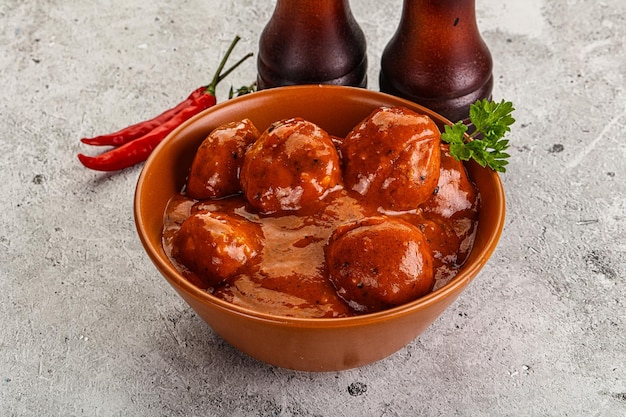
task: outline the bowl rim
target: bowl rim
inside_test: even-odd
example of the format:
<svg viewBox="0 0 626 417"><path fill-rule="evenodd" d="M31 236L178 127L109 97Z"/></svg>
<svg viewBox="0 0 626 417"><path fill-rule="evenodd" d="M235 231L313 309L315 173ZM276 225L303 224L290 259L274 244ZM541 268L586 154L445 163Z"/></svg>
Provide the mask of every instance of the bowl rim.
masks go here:
<svg viewBox="0 0 626 417"><path fill-rule="evenodd" d="M472 264L464 265L462 269L450 282L422 297L399 306L376 312L347 317L333 318L312 318L281 316L254 310L234 304L216 297L199 288L183 277L168 259L162 248L156 248L151 245L147 237L147 228L142 216L142 203L141 196L144 192L144 181L160 150L189 126L226 106L231 106L243 100L256 100L266 95L273 95L285 91L295 94L313 88L319 88L325 90L358 90L358 94L369 100L375 101L382 96L390 97L394 101L422 111L426 114L435 116L447 124L452 124L449 120L429 109L407 100L380 92L361 88L331 85L298 85L281 87L259 91L219 103L203 111L180 125L165 138L154 150L146 161L139 175L134 195L134 218L137 231L144 249L160 273L179 291L183 291L195 299L210 304L226 313L283 326L306 328L332 328L360 326L366 323L381 322L404 316L428 306L441 298L458 291L472 280L482 268L495 250L504 228L506 209L504 189L499 174L492 170L478 166L475 162L471 161L475 169L487 169L495 184L494 195L499 203L495 211L496 233L489 236L483 248L476 255L476 259Z"/></svg>

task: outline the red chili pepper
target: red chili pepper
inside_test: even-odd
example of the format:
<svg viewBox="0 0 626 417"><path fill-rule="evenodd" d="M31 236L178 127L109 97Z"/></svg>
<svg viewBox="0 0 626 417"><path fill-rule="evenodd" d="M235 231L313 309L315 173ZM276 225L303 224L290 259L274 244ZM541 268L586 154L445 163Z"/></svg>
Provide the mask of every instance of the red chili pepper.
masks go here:
<svg viewBox="0 0 626 417"><path fill-rule="evenodd" d="M194 100L206 93L208 87L204 86L196 89L183 101L152 119L137 123L110 134L102 135L90 138L82 138L81 142L89 145L102 146L118 146L138 138L146 134L158 126L170 119L186 107L192 104Z"/></svg>
<svg viewBox="0 0 626 417"><path fill-rule="evenodd" d="M121 144L120 146L94 157L78 154L78 158L82 164L88 168L101 171L114 171L126 168L146 160L154 148L171 132L182 123L200 112L216 104L215 90L218 83L222 80L244 61L253 54L249 53L223 73L221 73L234 47L240 39L238 35L231 44L220 64L211 83L207 86L194 90L187 99L175 107L151 120L128 127L129 132L120 139L115 139L115 143L110 143L113 139L101 139L94 138L80 141L85 143L97 145L101 144L112 145ZM132 137L136 130L144 130L143 124L152 127L147 132L137 137ZM154 123L155 119L161 120L160 124Z"/></svg>
<svg viewBox="0 0 626 417"><path fill-rule="evenodd" d="M172 118L138 139L131 141L98 156L92 157L81 154L78 155L80 162L88 168L101 171L114 171L123 169L129 167L146 160L155 147L171 132L182 123L202 111L216 104L216 98L209 94L204 94L196 100L193 104L186 107Z"/></svg>

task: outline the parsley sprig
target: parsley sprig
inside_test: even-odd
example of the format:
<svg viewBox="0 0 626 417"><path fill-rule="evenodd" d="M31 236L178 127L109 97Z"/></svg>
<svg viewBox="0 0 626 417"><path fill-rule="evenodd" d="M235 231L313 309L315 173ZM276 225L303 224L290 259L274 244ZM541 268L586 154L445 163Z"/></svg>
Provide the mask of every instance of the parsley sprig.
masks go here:
<svg viewBox="0 0 626 417"><path fill-rule="evenodd" d="M514 110L513 103L502 100L498 103L484 99L477 101L470 106L469 117L475 129L471 134L465 135L469 127L460 121L451 126L446 125L441 137L443 141L450 144L450 154L458 160L466 161L473 159L482 167L487 166L495 171L506 172L507 159L510 155L505 152L509 146L509 141L503 137L510 130L510 126L516 121L511 115Z"/></svg>

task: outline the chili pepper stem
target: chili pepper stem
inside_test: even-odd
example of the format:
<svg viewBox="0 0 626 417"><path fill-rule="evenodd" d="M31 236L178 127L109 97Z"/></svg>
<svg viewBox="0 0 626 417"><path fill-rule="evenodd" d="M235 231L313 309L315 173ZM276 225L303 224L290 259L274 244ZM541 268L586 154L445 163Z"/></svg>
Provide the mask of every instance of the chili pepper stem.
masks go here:
<svg viewBox="0 0 626 417"><path fill-rule="evenodd" d="M242 63L249 58L253 56L253 55L252 51L243 57L238 61L230 67L230 68L220 75L216 84L223 80L225 78L233 71Z"/></svg>
<svg viewBox="0 0 626 417"><path fill-rule="evenodd" d="M253 55L252 53L249 53L242 58L233 65L223 73L222 72L234 48L241 38L238 36L236 36L230 45L220 63L210 84L206 88L206 93L215 96L216 92L216 88L219 83L235 69L242 63Z"/></svg>

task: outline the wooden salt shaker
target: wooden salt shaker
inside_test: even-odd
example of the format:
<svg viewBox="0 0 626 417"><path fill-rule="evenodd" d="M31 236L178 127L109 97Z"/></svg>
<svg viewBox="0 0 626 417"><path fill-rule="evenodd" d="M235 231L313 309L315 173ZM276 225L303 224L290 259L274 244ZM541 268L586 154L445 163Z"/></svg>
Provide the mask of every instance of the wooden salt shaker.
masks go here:
<svg viewBox="0 0 626 417"><path fill-rule="evenodd" d="M478 30L475 13L475 0L405 0L399 25L396 32L384 50L381 60L381 69L379 81L381 91L405 98L438 112L452 121L468 120L469 106L477 100L491 97L493 82L492 69L493 65L491 55Z"/></svg>
<svg viewBox="0 0 626 417"><path fill-rule="evenodd" d="M257 64L258 70L257 85L259 89L298 84L330 84L367 87L367 70L366 41L363 33L352 14L348 0L277 0L273 14L263 31L260 38Z"/></svg>

